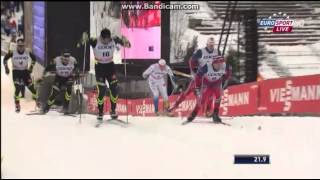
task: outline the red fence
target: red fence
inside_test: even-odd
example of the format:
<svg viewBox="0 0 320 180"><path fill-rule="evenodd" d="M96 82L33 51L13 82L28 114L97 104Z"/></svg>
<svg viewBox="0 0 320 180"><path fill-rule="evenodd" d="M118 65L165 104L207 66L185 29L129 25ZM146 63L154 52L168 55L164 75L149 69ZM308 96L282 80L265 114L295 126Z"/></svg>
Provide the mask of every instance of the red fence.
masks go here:
<svg viewBox="0 0 320 180"><path fill-rule="evenodd" d="M220 114L224 116L252 115L257 114L284 113L306 114L305 113L320 114L320 74L318 75L302 76L267 80L240 85L232 86L225 90L221 101ZM154 115L154 108L153 101L150 97L145 99L127 99L129 100L121 99L118 100L117 111L119 115L125 115L127 112L126 108L128 107L128 114L135 116L150 116ZM185 99L173 113L176 115L187 116L193 109L196 103L196 97L192 94ZM88 98L88 111L92 113L97 113L96 96L96 91L87 92ZM105 98L105 111L108 112L110 108L109 98ZM171 106L174 103L178 96L177 94L168 98ZM163 107L163 102L160 98L159 105L159 110L162 111Z"/></svg>
<svg viewBox="0 0 320 180"><path fill-rule="evenodd" d="M220 114L223 115L230 116L241 115L245 114L246 115L256 114L257 112L257 108L258 104L257 100L258 94L258 87L257 83L249 83L247 84L239 85L230 87L225 90L221 101Z"/></svg>
<svg viewBox="0 0 320 180"><path fill-rule="evenodd" d="M299 77L270 80L259 82L260 92L259 101L259 108L260 113L279 113L283 112L294 113L320 113L320 75L314 75L310 76L303 76Z"/></svg>

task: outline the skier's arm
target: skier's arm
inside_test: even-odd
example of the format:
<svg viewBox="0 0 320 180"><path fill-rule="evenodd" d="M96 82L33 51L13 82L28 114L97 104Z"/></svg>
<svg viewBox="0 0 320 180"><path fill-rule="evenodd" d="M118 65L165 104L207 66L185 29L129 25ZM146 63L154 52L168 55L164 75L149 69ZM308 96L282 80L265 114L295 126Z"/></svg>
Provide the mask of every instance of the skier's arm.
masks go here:
<svg viewBox="0 0 320 180"><path fill-rule="evenodd" d="M189 67L191 74L195 74L195 71L194 70L197 65L197 62L192 60L192 58L190 58L189 63Z"/></svg>
<svg viewBox="0 0 320 180"><path fill-rule="evenodd" d="M225 89L226 89L226 88L228 84L229 79L231 78L232 72L232 68L228 63L226 66L226 73L223 75L222 80L223 83L222 88Z"/></svg>
<svg viewBox="0 0 320 180"><path fill-rule="evenodd" d="M5 73L8 74L9 74L10 71L8 67L7 62L11 57L12 59L13 54L12 51L10 51L5 55L3 63L5 67Z"/></svg>
<svg viewBox="0 0 320 180"><path fill-rule="evenodd" d="M142 75L144 77L142 78L147 78L152 72L153 71L153 67L151 66L146 70L144 71Z"/></svg>
<svg viewBox="0 0 320 180"><path fill-rule="evenodd" d="M227 80L231 78L232 72L232 68L228 63L226 66L226 71L223 77L223 80Z"/></svg>
<svg viewBox="0 0 320 180"><path fill-rule="evenodd" d="M91 48L95 48L97 44L97 39L95 38L90 38L89 40L89 44L93 47Z"/></svg>
<svg viewBox="0 0 320 180"><path fill-rule="evenodd" d="M198 69L195 80L196 82L196 88L199 88L201 86L202 80L203 77L206 72L207 74L208 69L208 65L206 65Z"/></svg>
<svg viewBox="0 0 320 180"><path fill-rule="evenodd" d="M33 68L36 62L36 56L31 52L30 51L31 63L31 64L29 68L29 69L30 74L33 70Z"/></svg>
<svg viewBox="0 0 320 180"><path fill-rule="evenodd" d="M175 88L176 86L175 77L170 67L168 65L167 67L168 75L169 75L171 83Z"/></svg>
<svg viewBox="0 0 320 180"><path fill-rule="evenodd" d="M74 68L75 78L78 79L80 75L80 72L79 65L76 59L74 59Z"/></svg>
<svg viewBox="0 0 320 180"><path fill-rule="evenodd" d="M131 45L128 39L124 36L121 37L123 38L119 38L118 36L116 36L112 38L116 44L120 44L121 46L129 48L131 47Z"/></svg>
<svg viewBox="0 0 320 180"><path fill-rule="evenodd" d="M55 67L55 63L56 65L55 60L57 59L53 59L52 63L48 64L45 69L43 73L43 76L46 76L47 72L52 71L54 71Z"/></svg>
<svg viewBox="0 0 320 180"><path fill-rule="evenodd" d="M3 63L5 67L9 66L7 65L7 61L11 58L12 58L13 54L12 51L9 51L4 57Z"/></svg>
<svg viewBox="0 0 320 180"><path fill-rule="evenodd" d="M76 47L79 48L85 44L85 43L89 43L91 45L90 41L92 40L90 39L89 38L89 34L87 32L83 32L82 35L82 36L78 42L77 43Z"/></svg>
<svg viewBox="0 0 320 180"><path fill-rule="evenodd" d="M202 56L202 52L201 50L197 50L190 59L189 62L189 66L191 74L196 74L196 69L198 65L198 61Z"/></svg>
<svg viewBox="0 0 320 180"><path fill-rule="evenodd" d="M46 77L48 72L51 71L53 71L55 68L55 59L52 61L53 63L50 63L50 61L49 62L50 64L47 65L42 74L42 77L39 78L37 82L40 83L42 82L44 77Z"/></svg>

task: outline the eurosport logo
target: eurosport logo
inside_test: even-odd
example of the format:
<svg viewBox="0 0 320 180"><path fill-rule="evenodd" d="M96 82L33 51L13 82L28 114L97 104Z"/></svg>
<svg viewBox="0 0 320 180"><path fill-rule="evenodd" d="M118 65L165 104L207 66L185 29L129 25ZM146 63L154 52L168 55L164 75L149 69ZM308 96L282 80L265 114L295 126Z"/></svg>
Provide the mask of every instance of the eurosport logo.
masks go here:
<svg viewBox="0 0 320 180"><path fill-rule="evenodd" d="M298 21L291 19L290 18L286 13L279 12L272 15L267 18L263 18L258 21L258 26L260 27L264 27L265 30L272 30L273 33L288 33L292 32L294 26L295 27L300 27L304 25L304 21L302 20L298 20Z"/></svg>

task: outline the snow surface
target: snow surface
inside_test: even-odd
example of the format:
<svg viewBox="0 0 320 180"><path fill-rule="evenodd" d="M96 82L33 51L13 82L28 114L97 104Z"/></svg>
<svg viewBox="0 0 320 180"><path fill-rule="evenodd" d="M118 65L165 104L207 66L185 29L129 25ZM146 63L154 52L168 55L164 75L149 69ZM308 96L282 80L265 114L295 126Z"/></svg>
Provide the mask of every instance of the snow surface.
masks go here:
<svg viewBox="0 0 320 180"><path fill-rule="evenodd" d="M77 117L65 117L53 111L43 116L30 116L24 115L34 108L34 103L29 99L21 101L22 111L18 114L14 113L13 94L13 89L11 77L4 74L3 66L1 66L1 153L2 161L1 166L2 178L320 178L318 162L320 161L320 117L271 117L263 116L241 117L225 117L224 121L233 125L231 127L211 124L209 119L197 118L197 123L181 126L182 118L154 117L135 117L129 116L129 127L123 127L118 124L106 124L100 128L94 128L95 116L86 114L80 124ZM269 154L271 158L271 165L233 165L234 154ZM126 120L126 116L121 118ZM258 130L259 125L262 129Z"/></svg>

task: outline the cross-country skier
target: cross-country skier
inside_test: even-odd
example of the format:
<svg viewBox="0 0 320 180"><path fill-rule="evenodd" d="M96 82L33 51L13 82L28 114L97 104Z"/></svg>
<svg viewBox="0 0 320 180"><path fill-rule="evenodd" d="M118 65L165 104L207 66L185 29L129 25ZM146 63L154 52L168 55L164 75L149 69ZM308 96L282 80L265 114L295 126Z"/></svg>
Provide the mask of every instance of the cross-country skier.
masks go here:
<svg viewBox="0 0 320 180"><path fill-rule="evenodd" d="M175 103L169 110L169 112L173 111L174 109L178 107L178 106L190 93L195 91L195 75L197 71L197 69L199 69L204 66L208 63L211 63L213 58L217 56L218 56L218 52L214 47L214 39L215 38L212 37L208 38L207 43L205 48L199 49L195 52L189 61L189 66L191 74L193 78L190 83L188 87L185 92L182 93L178 98Z"/></svg>
<svg viewBox="0 0 320 180"><path fill-rule="evenodd" d="M148 78L148 83L153 95L154 106L156 115L159 115L158 108L159 94L161 95L164 100L164 104L165 112L167 112L169 107L168 95L167 92L167 84L165 80L166 75L169 75L173 87L176 87L174 76L171 69L167 64L166 66L166 62L164 59L160 59L157 63L151 65L143 74L143 78Z"/></svg>
<svg viewBox="0 0 320 180"><path fill-rule="evenodd" d="M17 34L16 29L12 29L11 32L11 38L9 46L9 50L14 51L17 47ZM21 86L21 91L20 89L21 94L21 98L24 98L25 96L25 85L21 85L20 88Z"/></svg>
<svg viewBox="0 0 320 180"><path fill-rule="evenodd" d="M225 63L224 57L220 56L216 56L213 60L211 64L207 64L198 70L196 75L195 82L195 88L200 94L197 99L197 103L194 109L191 114L188 118L186 122L187 123L193 121L201 107L201 105L204 105L209 98L213 96L215 96L215 101L213 115L212 117L214 122L218 123L222 122L219 116L219 110L222 92L223 92L222 83L225 80L229 79L231 75L231 67Z"/></svg>
<svg viewBox="0 0 320 180"><path fill-rule="evenodd" d="M67 88L66 89L64 95L64 101L63 110L64 114L69 114L68 110L69 104L71 98L72 86L74 83L75 79L79 77L79 72L76 59L72 56L69 50L65 49L62 54L62 55L55 58L54 57L53 64L52 64L48 66L47 67L44 73L44 77L45 76L48 70L54 68L55 68L55 74L56 72L54 83L51 89L51 91L48 100L45 104L43 108L43 112L44 114L48 112L51 106L54 104L56 96L62 91L63 87Z"/></svg>
<svg viewBox="0 0 320 180"><path fill-rule="evenodd" d="M113 60L113 55L117 44L120 44L121 46L130 48L131 46L130 42L124 37L120 38L116 36L111 37L111 33L109 29L105 28L101 31L99 38L95 39L91 38L90 41L90 45L92 46L95 58L96 63L95 64L95 73L97 84L98 95L97 99L98 107L99 112L97 117L98 123L102 123L104 112L104 97L106 94L107 86L105 82L107 79L109 86L109 91L111 107L111 111L110 114L112 119L117 119L118 115L116 113L116 108L118 96L118 81L116 75L116 71L115 66Z"/></svg>
<svg viewBox="0 0 320 180"><path fill-rule="evenodd" d="M7 53L4 58L4 62L5 70L6 74L9 74L10 71L8 65L8 61L11 57L12 63L12 75L14 83L15 89L14 97L15 103L15 110L16 112L20 112L20 97L19 95L24 85L25 86L26 85L32 94L33 99L36 101L38 107L38 103L37 101L38 95L33 83L30 75L36 62L36 58L34 54L33 53L26 50L25 47L24 39L18 39L17 41L17 45L16 49ZM29 67L29 60L31 60L31 64Z"/></svg>

